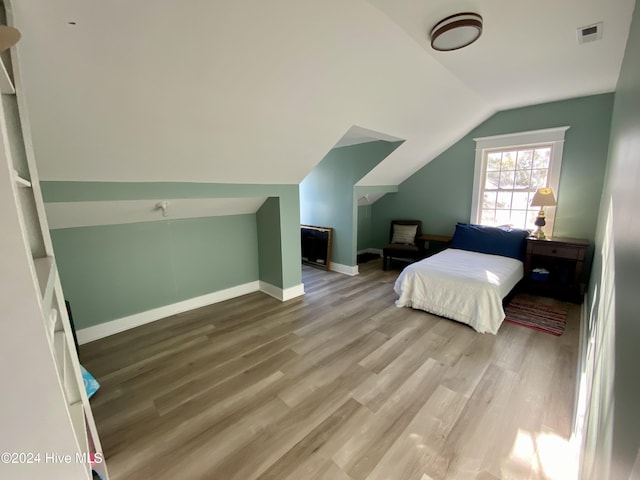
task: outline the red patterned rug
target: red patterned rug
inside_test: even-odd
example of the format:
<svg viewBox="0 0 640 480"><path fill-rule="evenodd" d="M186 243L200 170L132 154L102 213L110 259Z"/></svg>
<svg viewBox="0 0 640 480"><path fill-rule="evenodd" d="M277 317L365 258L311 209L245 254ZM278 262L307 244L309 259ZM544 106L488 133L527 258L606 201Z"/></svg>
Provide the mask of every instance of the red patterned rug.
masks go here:
<svg viewBox="0 0 640 480"><path fill-rule="evenodd" d="M557 336L561 336L564 331L567 319L568 309L567 305L550 305L538 302L534 298L530 298L516 295L506 307L505 312L506 316L505 321Z"/></svg>

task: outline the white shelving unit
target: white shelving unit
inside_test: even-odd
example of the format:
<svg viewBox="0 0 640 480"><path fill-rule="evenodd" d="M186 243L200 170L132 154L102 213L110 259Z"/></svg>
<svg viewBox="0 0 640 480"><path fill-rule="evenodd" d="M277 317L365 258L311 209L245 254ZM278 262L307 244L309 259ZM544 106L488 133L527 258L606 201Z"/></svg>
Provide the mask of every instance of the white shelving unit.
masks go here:
<svg viewBox="0 0 640 480"><path fill-rule="evenodd" d="M7 70L4 65L4 63L0 62L0 93L5 94L15 94L15 89Z"/></svg>
<svg viewBox="0 0 640 480"><path fill-rule="evenodd" d="M15 455L15 461L0 463L0 478L10 478L15 480L41 478L67 480L92 479L91 466L87 461L91 453L102 452L89 401L87 397L57 269L40 189L24 99L20 90L17 53L14 46L12 57L17 88L3 86L0 105L0 209L2 266L0 270L0 347L3 360L0 364L0 375L3 385L0 401L0 451ZM108 476L105 462L93 466L106 480ZM3 64L0 69L0 79L5 73L4 83L12 80ZM26 163L29 175L17 173L17 165L23 170ZM20 118L8 118L18 112Z"/></svg>

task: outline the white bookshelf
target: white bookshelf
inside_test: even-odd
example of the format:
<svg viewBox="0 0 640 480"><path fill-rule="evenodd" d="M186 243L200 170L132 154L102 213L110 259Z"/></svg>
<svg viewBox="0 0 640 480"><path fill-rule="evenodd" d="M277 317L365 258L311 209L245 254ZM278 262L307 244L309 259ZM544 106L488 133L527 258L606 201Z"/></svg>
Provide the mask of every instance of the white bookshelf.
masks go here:
<svg viewBox="0 0 640 480"><path fill-rule="evenodd" d="M48 229L26 114L25 100L20 89L19 71L13 71L17 89L2 87L0 107L0 207L2 267L0 271L0 310L1 314L0 351L4 354L0 366L0 377L3 381L3 394L0 398L0 452L39 454L39 462L4 464L0 466L0 476L16 480L40 478L72 480L93 478L89 463L77 462L78 458L88 458L91 452L103 453L86 393ZM108 474L105 463L93 467L107 480ZM12 79L3 64L0 70L0 86L4 72L8 81ZM14 46L11 59L14 67L20 63ZM68 456L70 462L59 460ZM29 172L23 172L26 163ZM20 164L21 174L16 172Z"/></svg>
<svg viewBox="0 0 640 480"><path fill-rule="evenodd" d="M15 89L12 81L6 68L3 62L0 62L0 93L5 94L15 94Z"/></svg>

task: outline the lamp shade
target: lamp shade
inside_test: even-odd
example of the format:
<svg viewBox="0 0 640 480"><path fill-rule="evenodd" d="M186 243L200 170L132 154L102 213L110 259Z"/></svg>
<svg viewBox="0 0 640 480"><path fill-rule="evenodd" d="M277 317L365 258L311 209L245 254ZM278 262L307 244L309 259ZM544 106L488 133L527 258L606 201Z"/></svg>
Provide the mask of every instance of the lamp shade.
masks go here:
<svg viewBox="0 0 640 480"><path fill-rule="evenodd" d="M15 28L10 26L4 25L0 25L0 52L8 49L14 45L18 42L21 36L20 32Z"/></svg>
<svg viewBox="0 0 640 480"><path fill-rule="evenodd" d="M544 188L541 188L536 191L532 199L530 206L538 206L543 207L556 205L556 200L553 193L552 189L548 187Z"/></svg>
<svg viewBox="0 0 640 480"><path fill-rule="evenodd" d="M478 14L469 12L465 12L449 16L437 23L432 29L430 33L432 49L440 51L450 51L462 48L476 41L480 36L482 32L482 17Z"/></svg>

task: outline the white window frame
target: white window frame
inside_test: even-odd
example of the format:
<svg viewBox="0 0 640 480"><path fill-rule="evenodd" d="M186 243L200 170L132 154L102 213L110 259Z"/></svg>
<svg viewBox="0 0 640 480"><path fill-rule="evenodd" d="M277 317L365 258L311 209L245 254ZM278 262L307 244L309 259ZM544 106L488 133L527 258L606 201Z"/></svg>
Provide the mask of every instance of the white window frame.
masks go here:
<svg viewBox="0 0 640 480"><path fill-rule="evenodd" d="M470 222L479 224L481 220L481 209L482 201L480 197L483 190L482 186L486 175L486 164L487 154L492 150L524 149L537 146L551 146L551 157L546 186L551 187L558 203L560 198L559 184L565 137L565 133L570 127L564 126L560 127L500 135L474 138L476 145L474 180ZM556 207L545 207L545 214L547 224L544 228L548 236L552 236L555 219Z"/></svg>

